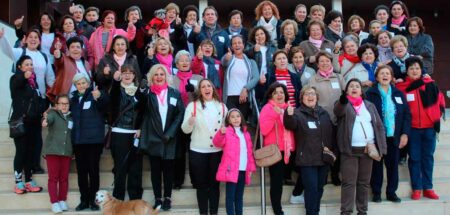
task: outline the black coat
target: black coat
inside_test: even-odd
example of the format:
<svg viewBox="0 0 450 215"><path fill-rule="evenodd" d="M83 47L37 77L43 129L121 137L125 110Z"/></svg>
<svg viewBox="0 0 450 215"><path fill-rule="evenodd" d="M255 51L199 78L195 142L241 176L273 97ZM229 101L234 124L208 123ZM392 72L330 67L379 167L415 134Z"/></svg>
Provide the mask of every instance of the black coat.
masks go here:
<svg viewBox="0 0 450 215"><path fill-rule="evenodd" d="M115 72L119 70L119 65L114 59L113 55L111 54L106 54L100 61L97 67L97 68L95 76L96 83L98 84L99 89L104 90L107 92L109 92L111 88L113 77ZM127 53L127 55L123 65L131 66L135 71L136 75L135 77L138 81L139 82L145 74L141 74L138 62L136 56L130 53ZM103 71L107 64L110 68L111 69L109 75L104 75Z"/></svg>
<svg viewBox="0 0 450 215"><path fill-rule="evenodd" d="M390 16L387 21L386 28L387 31L392 32L396 35L404 35L404 37L407 33L406 25L407 21L408 18L405 18L399 26L401 27L401 30L396 29L391 27L392 21L392 17Z"/></svg>
<svg viewBox="0 0 450 215"><path fill-rule="evenodd" d="M306 106L302 104L299 108L295 109L293 116L288 115L286 110L284 117L284 124L285 128L293 131L294 132L296 147L296 165L301 166L321 166L326 164L322 160L322 153L323 149L322 144L332 150L332 140L334 139L332 129L333 126L329 115L326 110L317 105L314 109Z"/></svg>
<svg viewBox="0 0 450 215"><path fill-rule="evenodd" d="M111 113L111 122L113 127L117 127L121 128L134 130L135 129L139 129L142 123L143 109L145 106L143 95L138 88L134 96L126 95L125 89L121 86L119 81L112 80L113 82L110 93L111 101ZM121 114L120 118L117 117ZM126 109L125 113L123 111Z"/></svg>
<svg viewBox="0 0 450 215"><path fill-rule="evenodd" d="M174 30L169 34L170 40L174 49L173 56L176 56L177 52L181 50L188 50L187 43L187 36L186 36L183 28L183 24L176 25L176 23L177 22L173 21L170 26L171 30L172 29Z"/></svg>
<svg viewBox="0 0 450 215"><path fill-rule="evenodd" d="M278 49L284 49L287 42L286 41L283 35L282 35L278 41ZM291 47L294 47L299 45L302 41L302 39L298 33L294 39L294 41L292 41Z"/></svg>
<svg viewBox="0 0 450 215"><path fill-rule="evenodd" d="M391 98L395 105L396 110L395 111L395 121L394 142L395 146L398 146L400 141L400 136L403 134L409 135L411 127L411 115L409 107L404 95L402 92L393 86L391 86L392 92ZM382 100L377 83L373 87L369 88L366 94L366 99L374 104L376 108L381 119L383 120L382 107Z"/></svg>
<svg viewBox="0 0 450 215"><path fill-rule="evenodd" d="M157 97L153 92L146 93L144 97L145 107L142 126L141 127L141 135L139 149L151 156L155 156L164 159L175 159L176 149L176 139L184 114L184 106L179 92L175 89L168 87L167 98L166 104L170 105L168 107L166 121L164 131L162 125L161 116L159 112Z"/></svg>

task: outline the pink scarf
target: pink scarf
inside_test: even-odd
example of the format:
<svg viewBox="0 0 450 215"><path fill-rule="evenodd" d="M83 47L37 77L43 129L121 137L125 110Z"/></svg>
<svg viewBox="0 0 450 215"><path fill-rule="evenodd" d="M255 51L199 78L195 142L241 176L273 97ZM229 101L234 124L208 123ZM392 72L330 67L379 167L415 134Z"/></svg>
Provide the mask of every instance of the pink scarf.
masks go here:
<svg viewBox="0 0 450 215"><path fill-rule="evenodd" d="M27 80L28 83L32 89L36 89L37 87L35 79L36 79L36 75L34 71L33 71L31 75Z"/></svg>
<svg viewBox="0 0 450 215"><path fill-rule="evenodd" d="M181 97L185 106L188 104L189 100L189 95L185 88L185 87L188 83L189 79L191 78L193 74L192 71L182 72L183 71L178 71L176 75L180 80L179 90L181 95Z"/></svg>
<svg viewBox="0 0 450 215"><path fill-rule="evenodd" d="M113 54L114 59L118 64L120 68L124 63L126 59L126 56L128 55L125 54L122 56L121 57L115 54Z"/></svg>
<svg viewBox="0 0 450 215"><path fill-rule="evenodd" d="M401 24L406 17L405 15L400 16L402 17L396 18L392 17L392 24L399 25Z"/></svg>
<svg viewBox="0 0 450 215"><path fill-rule="evenodd" d="M291 131L286 129L283 125L284 117L283 119L284 112L288 106L288 104L286 103L280 104L271 99L269 102L273 107L278 106L281 110L282 108L282 114L279 114L279 118L281 122L281 126L283 126L283 130L284 152L284 160L285 164L288 164L289 163L289 159L291 154L291 149L293 152L294 148L294 133Z"/></svg>
<svg viewBox="0 0 450 215"><path fill-rule="evenodd" d="M309 41L318 49L320 50L320 48L323 42L323 37L319 40L314 39L311 37L309 37Z"/></svg>
<svg viewBox="0 0 450 215"><path fill-rule="evenodd" d="M167 82L162 85L160 85L152 84L150 87L150 91L155 94L157 95L161 94L162 91L168 88L168 86Z"/></svg>
<svg viewBox="0 0 450 215"><path fill-rule="evenodd" d="M162 54L157 53L156 56L156 57L160 64L164 65L167 68L168 72L168 73L172 75L172 71L171 71L173 60L173 56L170 54L169 54L166 56L160 55Z"/></svg>
<svg viewBox="0 0 450 215"><path fill-rule="evenodd" d="M349 95L347 95L347 97L350 103L353 107L354 108L356 113L357 113L358 116L360 112L361 111L362 105L363 100L361 96L360 96L356 98L353 97Z"/></svg>
<svg viewBox="0 0 450 215"><path fill-rule="evenodd" d="M319 69L318 71L321 76L325 78L328 78L332 75L333 71L333 67L332 67L327 71L323 71Z"/></svg>

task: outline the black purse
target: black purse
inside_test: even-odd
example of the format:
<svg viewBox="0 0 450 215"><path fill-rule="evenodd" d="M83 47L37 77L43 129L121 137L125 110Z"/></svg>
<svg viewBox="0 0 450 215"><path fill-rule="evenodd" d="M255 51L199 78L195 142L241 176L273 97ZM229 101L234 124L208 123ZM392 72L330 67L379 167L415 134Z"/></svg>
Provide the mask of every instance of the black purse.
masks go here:
<svg viewBox="0 0 450 215"><path fill-rule="evenodd" d="M21 137L25 135L25 126L23 120L24 117L22 116L17 119L13 120L11 120L11 118L12 104L9 113L8 121L10 133L10 138L16 138ZM29 106L28 109L30 108Z"/></svg>

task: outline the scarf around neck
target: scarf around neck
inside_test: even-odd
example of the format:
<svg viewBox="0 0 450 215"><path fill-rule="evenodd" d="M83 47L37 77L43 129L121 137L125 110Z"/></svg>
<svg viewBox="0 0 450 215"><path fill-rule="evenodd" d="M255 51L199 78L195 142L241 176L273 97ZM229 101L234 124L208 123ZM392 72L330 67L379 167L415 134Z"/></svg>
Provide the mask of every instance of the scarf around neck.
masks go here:
<svg viewBox="0 0 450 215"><path fill-rule="evenodd" d="M319 40L314 39L311 37L310 36L308 40L316 47L316 48L320 50L320 48L324 40L324 39L323 35L322 38Z"/></svg>
<svg viewBox="0 0 450 215"><path fill-rule="evenodd" d="M361 61L361 63L368 72L368 76L370 81L374 82L376 81L375 76L375 72L379 62L377 61L379 60L375 60L372 64L369 64L363 61Z"/></svg>
<svg viewBox="0 0 450 215"><path fill-rule="evenodd" d="M261 16L257 24L257 26L261 26L265 28L269 33L271 36L272 41L277 40L277 33L276 29L278 21L278 19L276 19L273 15L269 21L266 21L264 17L262 16Z"/></svg>
<svg viewBox="0 0 450 215"><path fill-rule="evenodd" d="M128 85L126 85L121 82L120 85L122 85L120 86L124 88L126 94L130 96L134 96L138 88L138 87L135 86L134 83L132 83Z"/></svg>
<svg viewBox="0 0 450 215"><path fill-rule="evenodd" d="M230 35L239 35L243 27L242 28L242 24L240 27L234 27L230 25L228 29L230 30L228 31L232 34Z"/></svg>
<svg viewBox="0 0 450 215"><path fill-rule="evenodd" d="M390 84L387 92L382 88L381 84L378 84L378 89L380 93L382 101L382 113L383 121L382 119L386 132L386 137L390 137L394 136L395 126L395 116L396 108L394 103L392 99L392 86L391 88Z"/></svg>
<svg viewBox="0 0 450 215"><path fill-rule="evenodd" d="M119 56L115 54L113 54L113 57L116 62L119 66L120 68L124 63L125 61L127 56L126 53L122 56Z"/></svg>
<svg viewBox="0 0 450 215"><path fill-rule="evenodd" d="M346 59L352 63L355 64L360 62L360 60L358 56L356 55L353 56L348 54L344 52L341 56L340 54L338 61L340 66L342 67L343 65L343 60Z"/></svg>
<svg viewBox="0 0 450 215"><path fill-rule="evenodd" d="M325 71L319 69L318 71L320 75L321 76L325 78L329 78L333 73L333 68L332 66L329 70Z"/></svg>
<svg viewBox="0 0 450 215"><path fill-rule="evenodd" d="M406 73L406 67L405 63L406 59L408 59L410 56L411 55L407 52L404 57L400 58L399 58L394 55L392 59L396 65L400 67L401 73L404 74Z"/></svg>
<svg viewBox="0 0 450 215"><path fill-rule="evenodd" d="M160 95L162 91L167 89L168 88L168 84L167 82L162 85L160 85L152 84L150 87L150 91L155 94L158 95Z"/></svg>
<svg viewBox="0 0 450 215"><path fill-rule="evenodd" d="M160 64L164 65L167 69L170 75L172 75L172 70L171 70L173 62L173 56L170 54L169 54L166 56L160 55L162 54L157 53L156 56L157 59Z"/></svg>
<svg viewBox="0 0 450 215"><path fill-rule="evenodd" d="M392 24L399 25L400 27L400 24L404 21L402 20L406 19L406 16L404 15L400 16L402 17L396 18L392 17Z"/></svg>
<svg viewBox="0 0 450 215"><path fill-rule="evenodd" d="M360 96L356 98L353 97L349 95L347 95L347 97L350 103L354 109L357 115L359 115L360 111L361 111L362 107L363 100L361 96Z"/></svg>
<svg viewBox="0 0 450 215"><path fill-rule="evenodd" d="M178 71L176 75L180 80L179 89L183 103L186 106L188 104L189 100L189 95L185 88L193 74L191 70L189 71Z"/></svg>
<svg viewBox="0 0 450 215"><path fill-rule="evenodd" d="M272 99L268 102L274 107L279 107L282 111L281 115L280 113L279 115L279 119L283 128L283 143L277 143L280 144L284 144L284 160L285 164L288 164L291 153L294 149L294 134L292 131L288 130L283 126L284 122L284 112L288 106L288 103L279 104Z"/></svg>
<svg viewBox="0 0 450 215"><path fill-rule="evenodd" d="M37 88L36 79L36 75L34 71L32 71L31 75L27 80L27 82L32 89L36 89ZM23 71L18 71L24 73L26 72Z"/></svg>
<svg viewBox="0 0 450 215"><path fill-rule="evenodd" d="M204 77L212 81L214 85L217 89L220 89L221 87L221 82L219 76L219 71L216 69L215 64L215 59L212 57L208 57L204 56L203 58L203 62L207 64L208 68L207 69L207 77Z"/></svg>

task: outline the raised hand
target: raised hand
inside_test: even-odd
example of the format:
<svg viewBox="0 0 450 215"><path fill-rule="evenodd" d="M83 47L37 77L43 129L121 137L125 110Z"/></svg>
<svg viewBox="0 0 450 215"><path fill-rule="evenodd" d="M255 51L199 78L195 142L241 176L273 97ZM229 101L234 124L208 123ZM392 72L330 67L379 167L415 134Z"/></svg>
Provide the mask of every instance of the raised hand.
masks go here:
<svg viewBox="0 0 450 215"><path fill-rule="evenodd" d="M201 29L201 27L199 23L197 21L194 26L193 31L196 33L200 33Z"/></svg>
<svg viewBox="0 0 450 215"><path fill-rule="evenodd" d="M220 130L222 134L225 134L227 129L224 125L222 125Z"/></svg>
<svg viewBox="0 0 450 215"><path fill-rule="evenodd" d="M152 59L155 53L154 45L150 45L150 46L147 51L147 54L148 58Z"/></svg>
<svg viewBox="0 0 450 215"><path fill-rule="evenodd" d="M45 116L42 121L42 127L47 127L48 125L47 119Z"/></svg>
<svg viewBox="0 0 450 215"><path fill-rule="evenodd" d="M31 71L28 71L24 72L24 76L27 80L28 79L31 77L32 73Z"/></svg>
<svg viewBox="0 0 450 215"><path fill-rule="evenodd" d="M180 17L178 16L180 15L177 15L175 21L176 19L176 25L180 25L181 23L182 22Z"/></svg>
<svg viewBox="0 0 450 215"><path fill-rule="evenodd" d="M110 74L111 69L109 65L110 64L106 64L106 65L103 70L103 74L107 76L108 75Z"/></svg>
<svg viewBox="0 0 450 215"><path fill-rule="evenodd" d="M255 52L259 52L261 47L261 45L257 43L256 45L255 43L254 50Z"/></svg>
<svg viewBox="0 0 450 215"><path fill-rule="evenodd" d="M101 96L101 92L99 91L97 85L92 92L91 91L93 98L94 96L94 100L96 100Z"/></svg>
<svg viewBox="0 0 450 215"><path fill-rule="evenodd" d="M54 46L55 50L53 54L54 54L54 57L58 59L59 58L61 57L61 53L62 43L61 43L59 38L57 36L56 41L56 42Z"/></svg>
<svg viewBox="0 0 450 215"><path fill-rule="evenodd" d="M132 29L134 26L133 22L131 20L128 24L128 29Z"/></svg>
<svg viewBox="0 0 450 215"><path fill-rule="evenodd" d="M189 125L193 126L194 125L196 120L196 115L195 117L194 113L191 113L191 116L188 121Z"/></svg>
<svg viewBox="0 0 450 215"><path fill-rule="evenodd" d="M259 83L261 84L265 84L267 80L266 81L266 77L264 73L262 73L261 72L260 77Z"/></svg>
<svg viewBox="0 0 450 215"><path fill-rule="evenodd" d="M227 61L231 60L232 54L232 52L230 48L228 48L228 50L225 56L225 58Z"/></svg>
<svg viewBox="0 0 450 215"><path fill-rule="evenodd" d="M201 59L199 60L203 59L203 53L200 48L199 48L196 55L198 59Z"/></svg>
<svg viewBox="0 0 450 215"><path fill-rule="evenodd" d="M74 13L77 8L78 7L74 4L76 3L72 3L72 4L69 8L69 13L72 14Z"/></svg>
<svg viewBox="0 0 450 215"><path fill-rule="evenodd" d="M120 81L121 79L121 70L119 67L119 70L114 73L113 77L116 81Z"/></svg>
<svg viewBox="0 0 450 215"><path fill-rule="evenodd" d="M19 18L14 21L14 25L16 28L17 29L21 29L23 24L24 17L22 14L21 18Z"/></svg>
<svg viewBox="0 0 450 215"><path fill-rule="evenodd" d="M294 114L294 106L293 108L288 100L287 114L291 116Z"/></svg>

